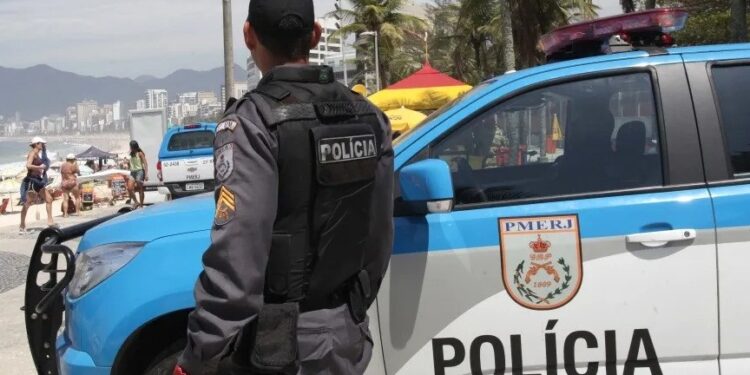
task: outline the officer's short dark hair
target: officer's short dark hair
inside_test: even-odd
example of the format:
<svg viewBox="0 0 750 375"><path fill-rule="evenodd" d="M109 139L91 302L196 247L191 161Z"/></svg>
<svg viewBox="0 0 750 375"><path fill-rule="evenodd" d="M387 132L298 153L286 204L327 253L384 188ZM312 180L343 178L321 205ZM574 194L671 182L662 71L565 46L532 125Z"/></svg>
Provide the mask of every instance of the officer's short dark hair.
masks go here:
<svg viewBox="0 0 750 375"><path fill-rule="evenodd" d="M264 30L260 30L256 28L256 35L265 48L278 57L290 60L294 60L304 58L308 58L310 53L310 45L312 37L312 32L308 30L302 19L296 15L288 15L281 18L276 27L275 32L268 32Z"/></svg>

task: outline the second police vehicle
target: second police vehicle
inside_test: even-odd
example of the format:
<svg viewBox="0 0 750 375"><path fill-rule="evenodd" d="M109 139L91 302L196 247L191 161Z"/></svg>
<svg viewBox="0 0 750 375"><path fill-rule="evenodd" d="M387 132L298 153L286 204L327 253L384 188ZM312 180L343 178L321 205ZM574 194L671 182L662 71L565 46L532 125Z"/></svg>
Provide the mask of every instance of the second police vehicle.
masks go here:
<svg viewBox="0 0 750 375"><path fill-rule="evenodd" d="M750 369L749 284L750 232L750 44L671 48L669 32L682 28L688 14L680 9L660 9L565 27L543 37L542 46L552 63L490 79L396 140L397 203L394 254L375 305L369 310L375 350L368 374L608 374L741 375ZM44 230L35 247L27 286L25 312L30 345L37 369L43 374L155 374L169 369L184 344L187 314L194 306L193 287L201 268L201 256L208 246L214 203L212 195L200 195L69 228ZM83 235L75 255L63 242ZM57 272L55 264L67 260L67 270Z"/></svg>
<svg viewBox="0 0 750 375"><path fill-rule="evenodd" d="M158 177L169 195L173 198L178 198L214 190L214 176L213 143L217 125L211 122L171 127L164 136L159 152L157 165Z"/></svg>

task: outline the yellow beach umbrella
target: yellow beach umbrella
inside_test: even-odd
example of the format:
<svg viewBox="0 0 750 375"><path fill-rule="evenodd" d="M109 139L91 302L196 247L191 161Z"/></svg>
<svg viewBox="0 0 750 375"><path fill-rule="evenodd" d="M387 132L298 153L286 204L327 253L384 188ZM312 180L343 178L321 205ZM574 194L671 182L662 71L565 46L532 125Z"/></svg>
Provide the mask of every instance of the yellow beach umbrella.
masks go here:
<svg viewBox="0 0 750 375"><path fill-rule="evenodd" d="M423 121L427 116L419 112L402 107L401 108L384 111L390 121L393 134L401 134Z"/></svg>
<svg viewBox="0 0 750 375"><path fill-rule="evenodd" d="M384 111L403 107L414 110L435 110L468 92L472 87L432 68L429 63L425 63L422 69L408 77L368 97L370 101Z"/></svg>

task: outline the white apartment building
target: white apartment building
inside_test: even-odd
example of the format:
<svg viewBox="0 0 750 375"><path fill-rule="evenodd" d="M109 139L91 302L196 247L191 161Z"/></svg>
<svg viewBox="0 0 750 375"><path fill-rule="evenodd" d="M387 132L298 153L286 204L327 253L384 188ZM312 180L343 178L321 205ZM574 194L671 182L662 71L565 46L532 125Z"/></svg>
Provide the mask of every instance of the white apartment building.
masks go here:
<svg viewBox="0 0 750 375"><path fill-rule="evenodd" d="M113 120L114 121L120 121L122 118L122 114L121 103L120 101L116 101L116 102L112 104Z"/></svg>
<svg viewBox="0 0 750 375"><path fill-rule="evenodd" d="M145 91L145 95L146 109L162 109L168 107L168 94L166 90L160 89L150 89Z"/></svg>

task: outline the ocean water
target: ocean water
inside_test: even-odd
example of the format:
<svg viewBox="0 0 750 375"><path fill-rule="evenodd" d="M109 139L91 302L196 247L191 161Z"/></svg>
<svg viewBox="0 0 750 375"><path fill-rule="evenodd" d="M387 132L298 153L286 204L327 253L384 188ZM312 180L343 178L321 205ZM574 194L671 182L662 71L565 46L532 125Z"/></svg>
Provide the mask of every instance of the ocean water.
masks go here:
<svg viewBox="0 0 750 375"><path fill-rule="evenodd" d="M7 164L23 163L30 149L27 139L13 138L6 138L0 137L0 167ZM69 153L79 153L86 150L89 146L82 144L78 144L56 141L50 141L47 145L48 157L54 161L64 157Z"/></svg>

